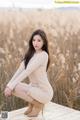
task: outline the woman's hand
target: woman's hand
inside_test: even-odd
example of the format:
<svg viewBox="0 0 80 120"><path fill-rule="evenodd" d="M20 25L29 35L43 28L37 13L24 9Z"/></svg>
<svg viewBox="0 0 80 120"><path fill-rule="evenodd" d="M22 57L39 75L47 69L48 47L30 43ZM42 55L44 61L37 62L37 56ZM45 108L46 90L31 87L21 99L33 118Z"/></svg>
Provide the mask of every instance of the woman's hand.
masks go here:
<svg viewBox="0 0 80 120"><path fill-rule="evenodd" d="M4 91L4 95L7 97L11 96L12 94L12 90L8 87L6 87Z"/></svg>

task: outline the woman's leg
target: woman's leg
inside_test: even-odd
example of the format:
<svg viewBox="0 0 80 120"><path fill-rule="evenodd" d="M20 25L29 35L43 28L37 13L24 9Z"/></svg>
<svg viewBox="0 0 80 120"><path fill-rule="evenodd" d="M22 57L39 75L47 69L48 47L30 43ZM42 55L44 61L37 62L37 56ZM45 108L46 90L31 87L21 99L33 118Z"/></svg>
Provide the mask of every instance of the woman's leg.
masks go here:
<svg viewBox="0 0 80 120"><path fill-rule="evenodd" d="M32 108L30 107L30 112L27 113L27 111L26 110L24 114L26 114L27 115L28 114L29 117L35 117L38 116L39 112L43 109L44 104L41 103L33 99L32 97L29 95L29 91L28 91L30 89L28 84L25 84L25 83L20 83L16 85L16 86L12 94L28 102L31 104L32 104ZM28 114L29 113L29 114Z"/></svg>
<svg viewBox="0 0 80 120"><path fill-rule="evenodd" d="M29 91L29 85L25 83L21 83L17 84L12 94L15 96L16 96L28 102L32 102L33 100L33 98L29 95L28 91L29 93L28 89Z"/></svg>
<svg viewBox="0 0 80 120"><path fill-rule="evenodd" d="M23 113L26 115L27 115L32 111L33 105L30 103L34 100L33 99L30 95L29 97L28 89L29 91L29 85L24 83L19 83L15 88L12 94L15 96L16 96L28 102L29 104L28 109Z"/></svg>
<svg viewBox="0 0 80 120"><path fill-rule="evenodd" d="M39 114L41 110L43 114L43 110L44 104L39 102L35 100L33 100L32 103L33 105L32 110L28 115L28 117L37 117Z"/></svg>

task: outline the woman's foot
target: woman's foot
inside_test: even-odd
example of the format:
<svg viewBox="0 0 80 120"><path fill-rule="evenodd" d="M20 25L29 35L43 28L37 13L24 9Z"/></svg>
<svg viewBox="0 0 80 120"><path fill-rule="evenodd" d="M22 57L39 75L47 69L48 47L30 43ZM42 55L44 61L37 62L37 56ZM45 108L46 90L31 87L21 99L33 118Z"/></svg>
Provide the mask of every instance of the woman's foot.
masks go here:
<svg viewBox="0 0 80 120"><path fill-rule="evenodd" d="M38 116L40 111L43 110L44 104L41 103L35 100L33 102L33 106L32 111L26 116L31 117L37 117Z"/></svg>
<svg viewBox="0 0 80 120"><path fill-rule="evenodd" d="M26 115L28 115L32 110L33 106L30 102L28 108L24 113Z"/></svg>

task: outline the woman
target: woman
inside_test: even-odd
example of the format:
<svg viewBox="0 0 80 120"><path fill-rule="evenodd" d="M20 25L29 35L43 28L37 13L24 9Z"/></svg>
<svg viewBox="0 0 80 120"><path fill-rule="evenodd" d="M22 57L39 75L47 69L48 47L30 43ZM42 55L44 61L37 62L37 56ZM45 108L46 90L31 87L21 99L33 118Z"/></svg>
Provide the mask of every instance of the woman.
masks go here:
<svg viewBox="0 0 80 120"><path fill-rule="evenodd" d="M29 41L29 48L25 56L18 69L12 78L7 85L4 91L5 96L9 96L14 95L23 99L29 103L29 105L28 110L23 113L29 116L29 117L33 117L38 116L39 112L43 109L43 106L51 100L53 96L53 90L48 80L47 74L47 70L49 65L49 59L48 44L46 35L44 31L39 29L39 30L34 31ZM27 77L29 77L30 83L28 84L20 82L22 81Z"/></svg>

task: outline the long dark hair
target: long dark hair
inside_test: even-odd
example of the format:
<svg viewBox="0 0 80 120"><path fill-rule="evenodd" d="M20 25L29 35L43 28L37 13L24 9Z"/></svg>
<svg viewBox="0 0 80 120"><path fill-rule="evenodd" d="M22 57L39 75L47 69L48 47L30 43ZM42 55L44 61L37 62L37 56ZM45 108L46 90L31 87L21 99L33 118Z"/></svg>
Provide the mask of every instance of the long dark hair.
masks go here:
<svg viewBox="0 0 80 120"><path fill-rule="evenodd" d="M42 39L43 40L43 44L42 51L43 49L46 53L47 51L47 53L49 57L48 44L47 37L44 31L40 29L37 30L33 32L29 41L29 47L27 52L24 57L25 69L26 69L28 63L30 59L31 59L35 52L35 50L32 44L33 38L35 35L39 35ZM49 63L50 61L48 56L48 61L47 68L48 70Z"/></svg>

